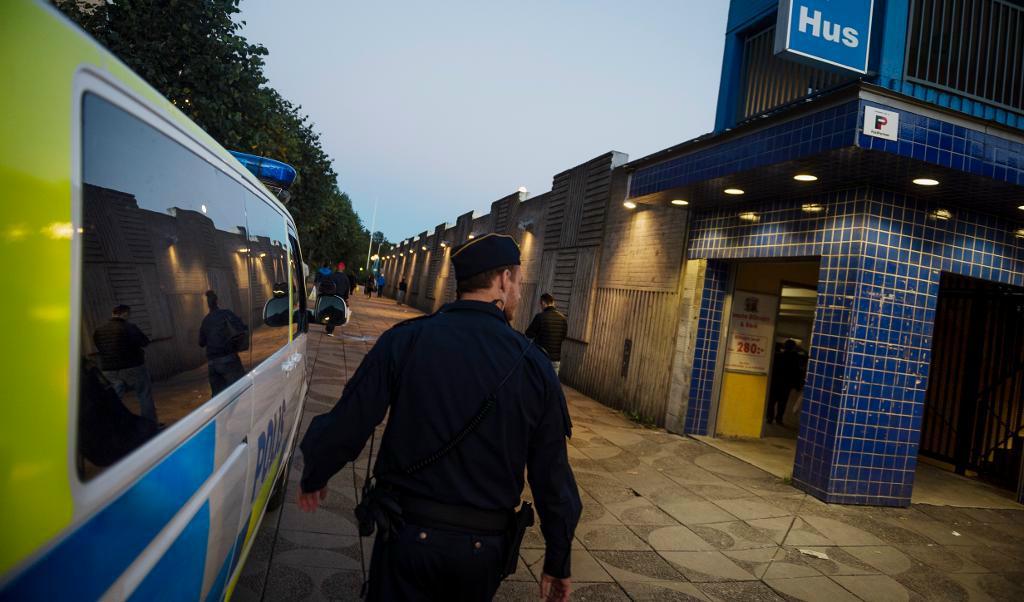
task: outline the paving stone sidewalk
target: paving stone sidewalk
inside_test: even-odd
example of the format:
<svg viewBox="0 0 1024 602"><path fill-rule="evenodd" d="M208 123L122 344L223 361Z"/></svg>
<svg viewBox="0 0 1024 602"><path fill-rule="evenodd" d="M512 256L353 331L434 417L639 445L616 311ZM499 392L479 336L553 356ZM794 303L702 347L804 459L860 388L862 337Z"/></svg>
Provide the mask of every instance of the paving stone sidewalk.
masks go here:
<svg viewBox="0 0 1024 602"><path fill-rule="evenodd" d="M692 439L642 427L576 391L565 388L575 429L568 449L585 508L577 531L573 556L574 600L801 600L839 602L850 600L1024 600L1024 511L916 505L903 509L826 505L765 472ZM351 511L354 504L353 476L362 484L366 450L356 469L348 467L332 480L326 510L311 515L300 513L294 503L302 457L293 462L286 505L266 517L235 593L235 600L357 600L362 577L359 541ZM359 298L354 303L355 318L332 339L313 333L309 349L312 378L303 424L333 406L343 386L381 332L398 321L420 314L385 300ZM543 539L535 528L524 541L519 571L500 587L498 600L536 600L538 579L543 557ZM362 543L368 563L370 542Z"/></svg>

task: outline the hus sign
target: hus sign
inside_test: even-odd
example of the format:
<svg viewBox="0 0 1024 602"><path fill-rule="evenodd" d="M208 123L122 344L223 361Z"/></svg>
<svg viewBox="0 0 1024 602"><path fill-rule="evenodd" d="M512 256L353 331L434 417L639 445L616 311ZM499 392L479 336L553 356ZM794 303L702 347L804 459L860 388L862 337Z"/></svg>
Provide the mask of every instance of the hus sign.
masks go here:
<svg viewBox="0 0 1024 602"><path fill-rule="evenodd" d="M867 72L868 64L870 35L874 0L780 0L776 27L775 54L819 67L828 66L863 74Z"/></svg>

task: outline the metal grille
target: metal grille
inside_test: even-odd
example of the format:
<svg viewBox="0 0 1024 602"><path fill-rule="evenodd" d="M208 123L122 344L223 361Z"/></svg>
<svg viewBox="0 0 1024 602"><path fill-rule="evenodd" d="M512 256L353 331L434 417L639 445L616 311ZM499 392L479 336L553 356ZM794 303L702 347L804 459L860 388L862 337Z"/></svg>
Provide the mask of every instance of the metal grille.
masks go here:
<svg viewBox="0 0 1024 602"><path fill-rule="evenodd" d="M756 115L854 79L854 75L820 69L778 58L774 54L775 25L749 36L744 41L742 78L744 89L741 109L744 119Z"/></svg>
<svg viewBox="0 0 1024 602"><path fill-rule="evenodd" d="M1024 110L1024 8L1001 0L912 0L908 26L908 39L905 71L907 80L952 92L1017 111Z"/></svg>

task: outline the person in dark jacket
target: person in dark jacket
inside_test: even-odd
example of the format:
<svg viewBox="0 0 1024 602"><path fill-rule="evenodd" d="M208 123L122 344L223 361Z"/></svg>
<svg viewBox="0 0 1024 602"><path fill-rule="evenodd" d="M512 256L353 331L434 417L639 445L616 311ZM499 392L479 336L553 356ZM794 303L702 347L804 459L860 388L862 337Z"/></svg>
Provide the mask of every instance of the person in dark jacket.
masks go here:
<svg viewBox="0 0 1024 602"><path fill-rule="evenodd" d="M99 352L99 364L104 376L109 380L118 396L122 399L127 389L135 392L139 402L141 415L155 423L158 421L151 389L151 380L145 365L145 348L150 342L148 338L136 325L129 321L130 307L126 305L118 305L112 309L112 317L107 323L97 328L93 335L93 340Z"/></svg>
<svg viewBox="0 0 1024 602"><path fill-rule="evenodd" d="M238 354L240 350L247 349L249 333L246 324L231 310L219 308L217 294L210 289L205 294L209 311L202 321L199 334L199 346L205 348L208 361L208 374L212 397L243 377L246 371Z"/></svg>
<svg viewBox="0 0 1024 602"><path fill-rule="evenodd" d="M339 263L339 269L331 274L326 278L331 284L323 289L330 292L325 293L340 297L348 303L350 295L354 287L353 281L343 270L344 263ZM325 334L330 337L334 337L334 330L337 324L334 320L325 326Z"/></svg>
<svg viewBox="0 0 1024 602"><path fill-rule="evenodd" d="M525 333L527 337L532 339L546 351L557 375L560 369L561 347L567 333L567 321L564 315L555 308L555 299L550 293L544 293L540 298L541 312L535 315Z"/></svg>
<svg viewBox="0 0 1024 602"><path fill-rule="evenodd" d="M501 581L506 560L518 561L517 548L509 544L513 512L520 502L526 474L540 518L546 548L540 587L545 600L568 600L572 542L582 505L567 455L566 438L572 431L563 390L545 354L508 324L520 299L519 249L512 237L490 234L453 251L458 297L434 315L406 321L383 333L346 385L341 398L329 413L314 417L300 446L304 461L298 503L303 511L314 511L326 497L328 480L357 457L378 424L389 416L374 470L376 485L370 497L385 516L401 507L401 519L378 522L369 575L368 600L491 600ZM435 452L449 444L455 444L443 455Z"/></svg>
<svg viewBox="0 0 1024 602"><path fill-rule="evenodd" d="M402 305L404 303L406 294L407 293L408 285L405 278L402 277L398 285L398 290L396 300L398 305Z"/></svg>
<svg viewBox="0 0 1024 602"><path fill-rule="evenodd" d="M795 341L789 338L784 344L782 351L777 353L772 366L771 381L769 391L769 400L767 412L767 423L771 425L774 421L782 426L787 402L791 391L802 387L804 378L803 363Z"/></svg>

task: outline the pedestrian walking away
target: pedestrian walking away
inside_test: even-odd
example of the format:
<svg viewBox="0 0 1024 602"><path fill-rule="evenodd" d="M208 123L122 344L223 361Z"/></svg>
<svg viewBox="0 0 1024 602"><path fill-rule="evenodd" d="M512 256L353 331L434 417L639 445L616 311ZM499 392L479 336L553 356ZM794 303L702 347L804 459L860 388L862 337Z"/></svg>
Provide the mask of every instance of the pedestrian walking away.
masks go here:
<svg viewBox="0 0 1024 602"><path fill-rule="evenodd" d="M344 271L344 262L338 264L340 268L328 276L325 280L330 282L325 289L324 294L328 294L335 295L342 298L347 303L349 302L350 294L354 287L353 281L350 278ZM334 330L336 326L336 322L330 322L325 327L325 333L329 336L333 337Z"/></svg>
<svg viewBox="0 0 1024 602"><path fill-rule="evenodd" d="M133 323L129 321L130 307L122 304L114 307L109 321L96 329L93 334L93 341L99 353L99 363L102 373L110 382L118 397L123 399L125 393L130 390L135 392L139 402L141 415L155 423L158 421L152 390L151 378L145 365L145 348L150 342L147 336Z"/></svg>
<svg viewBox="0 0 1024 602"><path fill-rule="evenodd" d="M381 273L377 276L376 283L377 296L379 299L382 295L386 282L385 276Z"/></svg>
<svg viewBox="0 0 1024 602"><path fill-rule="evenodd" d="M561 346L567 335L567 321L565 316L555 308L555 298L549 293L544 293L540 298L541 312L535 315L525 333L527 337L535 341L547 354L557 375L560 370L560 364Z"/></svg>
<svg viewBox="0 0 1024 602"><path fill-rule="evenodd" d="M771 372L771 381L769 389L769 400L766 419L768 424L775 422L782 425L787 401L792 390L801 388L804 380L801 358L795 341L789 338L783 345L783 350L775 355Z"/></svg>
<svg viewBox="0 0 1024 602"><path fill-rule="evenodd" d="M205 348L208 361L208 377L213 397L243 376L246 372L238 353L249 348L249 334L247 325L231 310L219 307L218 295L211 290L205 293L209 312L201 322L198 345Z"/></svg>
<svg viewBox="0 0 1024 602"><path fill-rule="evenodd" d="M403 277L400 282L398 286L398 292L396 298L398 305L402 305L404 302L408 286L405 278Z"/></svg>
<svg viewBox="0 0 1024 602"><path fill-rule="evenodd" d="M520 252L512 237L492 234L469 242L451 253L457 280L457 299L434 314L404 322L383 333L346 385L340 400L329 413L315 417L300 445L304 460L298 504L303 511L314 511L326 498L328 480L347 464L354 461L386 414L388 419L372 474L366 482L356 514L362 536L376 532L366 592L369 600L491 600L502 579L516 570L522 538L534 518L531 504L520 502L525 480L529 481L546 545L540 595L547 600L568 600L571 588L571 546L582 505L567 455L566 438L571 436L571 423L561 386L546 354L508 324L520 300Z"/></svg>

